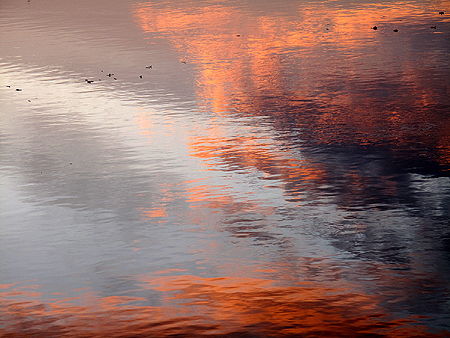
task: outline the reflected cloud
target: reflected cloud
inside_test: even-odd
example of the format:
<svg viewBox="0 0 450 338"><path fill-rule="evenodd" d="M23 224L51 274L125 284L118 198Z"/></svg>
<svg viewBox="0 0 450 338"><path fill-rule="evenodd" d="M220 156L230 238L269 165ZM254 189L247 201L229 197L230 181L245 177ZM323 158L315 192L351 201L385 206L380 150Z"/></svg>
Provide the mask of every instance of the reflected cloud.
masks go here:
<svg viewBox="0 0 450 338"><path fill-rule="evenodd" d="M444 337L444 334L427 332L414 316L396 320L389 319L378 304L378 297L356 293L345 286L337 288L312 286L305 283L289 286L276 286L272 280L239 277L203 278L188 275L178 276L167 276L141 277L141 288L164 295L161 306L135 305L146 301L143 297L113 296L100 298L94 293L86 293L80 298L41 299L30 295L25 286L19 287L2 286L0 315L3 334L13 333L15 337L40 336L45 332L46 337L103 337L143 336L162 337L177 335L184 337L233 337L237 335L257 337L296 337L300 335L315 336L329 334L333 336L348 337L367 335L383 337L386 330L390 331L389 337L398 336Z"/></svg>
<svg viewBox="0 0 450 338"><path fill-rule="evenodd" d="M403 234L391 222L409 223L409 215L421 210L426 214L431 211L414 191L414 180L409 173L413 172L428 175L448 177L450 152L448 101L450 65L445 57L450 51L447 41L430 31L429 23L434 22L444 29L450 27L448 19L438 16L438 5L427 2L398 1L386 3L326 3L282 2L275 12L251 1L245 4L219 4L215 2L155 4L149 2L134 6L135 20L148 37L166 39L185 63L197 71L195 87L199 109L206 121L199 122L187 143L190 156L201 161L207 170L252 176L267 188L283 189L285 200L303 208L297 218L317 216L321 219L313 228L338 246L362 256L402 264L411 260L408 250L409 244L396 246ZM251 215L254 210L269 217L283 213L282 208L257 209L255 204L265 204L245 196L240 202L235 199L236 190L232 185L217 187L206 184L187 189L188 201L195 208L237 216L222 221L235 236L242 230L246 236L252 236L248 228L258 226L258 218ZM383 232L377 236L372 225L385 222L394 228L391 235ZM436 205L446 204L444 196L436 196ZM259 238L269 238L263 229L257 231ZM373 221L371 211L378 212L379 220ZM448 7L450 2L444 0L439 6ZM327 211L330 202L337 207ZM394 218L390 212L400 212Z"/></svg>
<svg viewBox="0 0 450 338"><path fill-rule="evenodd" d="M428 29L430 19L448 28L447 18L436 16L436 4L409 2L382 4L325 3L281 1L274 10L273 4L251 1L242 3L202 2L134 3L134 18L146 38L164 39L164 52L132 47L143 35L120 44L89 42L93 51L104 50L131 80L92 91L97 86L60 80L74 74L46 75L23 64L10 74L30 73L20 79L47 94L45 102L31 109L26 100L9 121L3 158L14 171L6 174L9 189L17 195L2 199L8 202L6 245L2 252L2 270L8 281L39 277L35 282L0 285L0 336L99 337L149 336L212 337L385 336L444 337L446 333L429 333L429 327L448 328L439 316L448 312L447 272L448 258L439 257L446 249L436 249L441 243L442 224L447 225L450 153L449 86L448 41ZM147 84L140 80L150 54L162 61L143 76ZM163 63L170 45L180 61ZM55 89L67 88L66 101L53 98ZM194 73L194 100L185 85ZM107 15L98 28L115 24ZM422 173L443 177L430 179Z"/></svg>
<svg viewBox="0 0 450 338"><path fill-rule="evenodd" d="M199 158L211 169L248 172L255 169L261 173L263 179L281 182L289 201L301 202L306 191L315 196L326 193L336 196L336 202L346 208L352 208L356 202L388 205L400 198L404 181L403 171L415 169L445 175L449 168L450 146L448 139L450 120L445 108L449 101L444 93L450 90L447 79L450 69L441 56L450 50L438 39L432 49L422 26L431 21L446 24L437 14L435 5L402 1L386 4L363 4L283 3L278 12L253 9L246 12L232 3L225 5L205 2L201 5L171 4L155 5L151 3L135 5L135 19L148 35L157 34L170 41L174 49L190 63L194 63L198 72L196 86L198 102L204 113L212 115L202 134L191 137L188 145L191 156ZM409 33L396 42L391 28L400 26ZM415 55L415 45L425 41L426 45L421 47L427 60ZM229 125L241 126L236 132ZM254 129L249 123L261 123ZM436 73L443 64L443 74Z"/></svg>
<svg viewBox="0 0 450 338"><path fill-rule="evenodd" d="M281 8L285 13L243 12L232 5L205 4L201 6L181 5L154 6L149 3L136 6L135 17L143 30L150 34L160 34L170 41L177 52L198 68L197 97L204 109L234 119L238 116L266 116L271 119L276 134L297 129L302 131L296 134L306 144L313 142L327 145L390 146L396 156L407 157L415 153L416 163L425 158L417 154L425 147L431 151L426 154L446 170L450 151L447 142L449 119L441 108L444 92L450 90L445 74L449 72L448 66L442 75L435 73L442 63L441 53L448 52L448 48L441 45L425 52L427 61L414 56L411 46L426 38L422 26L431 20L437 21L434 5L416 4L410 1L385 4L354 4L340 5L292 3ZM408 32L405 43L397 43L389 33L394 25L402 25ZM405 155L401 149L414 148ZM380 28L376 32L370 27L375 24ZM205 152L197 147L199 156Z"/></svg>

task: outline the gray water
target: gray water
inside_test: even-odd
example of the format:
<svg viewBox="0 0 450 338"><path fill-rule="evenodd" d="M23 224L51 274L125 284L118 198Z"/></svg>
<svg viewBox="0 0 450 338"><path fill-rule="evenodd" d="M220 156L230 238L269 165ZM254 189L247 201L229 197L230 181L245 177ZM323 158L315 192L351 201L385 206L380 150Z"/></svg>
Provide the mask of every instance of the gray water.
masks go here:
<svg viewBox="0 0 450 338"><path fill-rule="evenodd" d="M444 337L450 335L450 1L249 1L29 0L0 0L0 337Z"/></svg>

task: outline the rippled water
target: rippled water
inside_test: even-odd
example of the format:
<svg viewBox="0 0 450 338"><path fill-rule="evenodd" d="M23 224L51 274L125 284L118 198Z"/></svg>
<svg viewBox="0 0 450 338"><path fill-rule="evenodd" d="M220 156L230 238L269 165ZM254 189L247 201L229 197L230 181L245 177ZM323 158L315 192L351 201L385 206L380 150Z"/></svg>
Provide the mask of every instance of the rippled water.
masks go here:
<svg viewBox="0 0 450 338"><path fill-rule="evenodd" d="M0 0L0 337L443 337L450 336L450 1L248 1L30 0Z"/></svg>

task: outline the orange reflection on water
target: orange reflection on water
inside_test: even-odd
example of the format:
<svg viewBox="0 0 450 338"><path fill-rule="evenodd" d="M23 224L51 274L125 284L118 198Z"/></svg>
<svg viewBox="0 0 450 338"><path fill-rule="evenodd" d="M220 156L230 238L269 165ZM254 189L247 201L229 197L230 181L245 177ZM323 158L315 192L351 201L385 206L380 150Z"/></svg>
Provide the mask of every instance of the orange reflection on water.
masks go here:
<svg viewBox="0 0 450 338"><path fill-rule="evenodd" d="M152 209L146 209L148 210L141 209L142 211L142 220L149 220L153 218L167 217L167 212L165 207L163 206L159 207L155 207Z"/></svg>
<svg viewBox="0 0 450 338"><path fill-rule="evenodd" d="M194 224L213 226L213 222L214 214L218 213L225 214L229 216L245 213L256 212L262 215L271 215L274 211L274 207L263 206L259 205L257 201L252 200L251 196L242 196L236 197L230 186L224 185L216 186L202 183L202 180L189 180L191 181L182 182L177 185L165 185L165 188L158 187L157 193L163 196L157 201L149 202L149 206L142 206L138 208L141 216L141 220L152 220L158 223L167 223L170 217L177 217ZM177 207L177 204L184 205L186 202L188 209Z"/></svg>
<svg viewBox="0 0 450 338"><path fill-rule="evenodd" d="M273 114L275 128L286 128L279 120L286 119L298 126L307 126L312 138L325 144L342 143L363 145L392 143L405 147L417 141L417 126L433 125L433 135L420 134L420 143L437 150L437 160L446 165L450 156L450 147L447 141L449 118L428 113L427 109L418 112L414 107L431 107L439 104L441 98L429 85L434 79L427 79L429 64L412 66L405 60L397 70L390 60L398 59L398 51L391 30L401 25L410 34L415 33L409 25L416 24L418 19L431 21L436 20L437 8L434 4L420 5L413 2L398 2L386 4L359 4L348 8L319 4L291 3L278 12L244 12L233 6L208 5L202 6L182 5L157 7L149 3L135 7L135 17L143 30L150 33L160 34L169 40L178 52L198 66L197 93L199 102L218 115L234 112L245 115L260 114L268 110L280 110ZM396 120L391 119L392 107L371 92L387 89L401 97L391 105L398 106ZM301 109L308 100L314 100L327 107L318 115L285 113ZM336 94L332 89L327 90L329 75L339 80L337 85L346 87L345 93ZM441 92L450 90L449 81L440 81ZM198 145L193 145L201 157L205 151ZM450 6L448 0L438 4L443 8ZM377 32L370 28L378 24ZM383 55L377 50L382 47ZM369 90L361 92L360 87ZM287 64L283 58L291 60Z"/></svg>
<svg viewBox="0 0 450 338"><path fill-rule="evenodd" d="M289 286L278 286L270 280L238 277L207 278L186 275L182 276L148 276L140 279L143 288L159 295L158 305L146 305L146 297L111 296L101 297L93 292L66 299L45 300L27 293L24 287L5 287L0 299L0 336L7 337L165 337L178 334L183 337L234 337L239 334L260 337L298 337L304 335L315 337L327 335L335 337L383 336L383 332L389 332L388 337L444 337L444 334L431 334L413 318L390 320L379 306L377 297L354 292L344 287L337 288L312 286L307 284L300 284Z"/></svg>
<svg viewBox="0 0 450 338"><path fill-rule="evenodd" d="M250 170L254 168L265 174L264 180L279 180L289 185L284 188L288 190L297 190L294 185L301 185L314 183L319 184L327 180L328 174L321 164L317 163L307 163L305 160L297 159L291 154L293 158L288 158L290 151L280 151L276 149L269 143L255 136L225 137L218 138L205 136L201 137L196 136L189 144L189 149L192 156L200 158L204 160L205 165L210 166L218 161L225 165L230 170Z"/></svg>

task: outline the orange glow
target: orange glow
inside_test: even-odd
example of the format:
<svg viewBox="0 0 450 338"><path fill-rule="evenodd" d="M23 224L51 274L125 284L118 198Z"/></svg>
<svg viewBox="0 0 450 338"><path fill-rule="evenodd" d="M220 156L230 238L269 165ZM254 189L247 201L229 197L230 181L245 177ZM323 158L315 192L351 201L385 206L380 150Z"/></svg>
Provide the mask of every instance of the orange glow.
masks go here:
<svg viewBox="0 0 450 338"><path fill-rule="evenodd" d="M153 134L152 130L153 126L151 122L150 118L148 118L145 112L141 109L139 113L139 116L137 122L141 131L141 135L144 135L148 137L152 136Z"/></svg>
<svg viewBox="0 0 450 338"><path fill-rule="evenodd" d="M436 9L432 3L428 9L406 1L388 4L365 4L349 8L333 7L320 3L304 9L302 2L290 4L288 17L275 14L271 16L262 14L252 15L241 13L236 7L215 5L200 7L154 7L150 4L136 7L135 18L145 32L161 33L170 41L176 50L198 66L197 93L199 102L218 115L230 115L234 111L257 114L273 102L275 107L282 101L287 105L279 110L292 110L300 101L313 99L305 90L287 89L284 66L280 59L294 50L301 56L292 61L308 63L324 54L327 49L352 51L352 57L361 58L366 56L358 52L359 48L375 48L386 39L386 30L397 24L411 25L417 17L432 19ZM397 112L393 120L390 107L385 108L377 102L376 98L349 90L347 95L321 94L320 100L329 106L329 112L316 116L297 116L298 125L308 125L311 137L326 144L336 142L365 145L391 142L397 145L413 142L416 134L411 127L417 125L418 118L423 123L445 126L450 124L449 118L440 116L409 114L409 106L426 106L439 103L436 95L421 84L423 75L419 67L410 67L405 62L401 80L409 84L402 89L410 104ZM439 126L436 134L421 141L433 149L438 148L438 159L444 164L449 163L450 151L447 140L448 131ZM192 141L191 153L203 158L212 153L209 147L201 148L210 141L223 141L210 134L209 139ZM244 156L239 156L239 163L247 166L260 164L260 148L256 147L251 151L247 150ZM302 88L317 88L323 80L309 73L302 79ZM359 72L354 63L348 62L345 77ZM450 92L449 81L441 85ZM376 24L381 28L376 32L370 28ZM280 123L275 115L274 128ZM446 1L439 5L447 7L450 2ZM389 130L381 134L379 130ZM226 155L223 150L223 161ZM251 93L259 95L245 95Z"/></svg>
<svg viewBox="0 0 450 338"><path fill-rule="evenodd" d="M379 305L377 297L353 292L346 288L314 287L307 285L277 286L271 280L238 277L204 278L188 275L176 276L142 277L141 283L143 287L161 295L158 307L145 305L147 299L143 297L111 296L99 298L95 293L88 293L78 297L56 301L41 301L18 289L8 290L1 295L0 317L5 321L0 331L1 336L25 337L32 336L44 336L85 337L104 337L143 336L162 337L178 334L188 337L198 337L216 335L232 335L237 332L259 336L286 337L306 335L315 335L319 332L324 335L348 337L376 334L388 329L390 337L420 336L430 338L444 337L444 334L432 334L427 332L425 327L418 325L415 318L388 320ZM87 305L74 305L73 301L83 302Z"/></svg>
<svg viewBox="0 0 450 338"><path fill-rule="evenodd" d="M155 207L154 209L146 210L142 210L142 220L148 220L153 218L162 217L167 217L166 207Z"/></svg>
<svg viewBox="0 0 450 338"><path fill-rule="evenodd" d="M258 206L258 204L247 199L236 199L231 192L227 191L230 188L226 186L221 186L217 187L208 185L201 185L197 186L188 187L186 191L187 196L187 200L190 204L190 208L195 209L202 209L206 208L211 209L211 213L215 213L221 211L229 215L235 214L241 212L257 212L262 215L269 215L273 213L273 208L264 207Z"/></svg>
<svg viewBox="0 0 450 338"><path fill-rule="evenodd" d="M189 143L189 148L192 156L198 157L205 160L205 165L210 165L208 160L220 160L231 167L237 167L240 169L248 169L255 168L266 174L265 179L272 180L280 180L291 184L290 190L292 190L292 184L301 184L307 182L311 183L313 182L318 183L326 181L327 175L326 171L318 164L308 164L304 161L286 157L289 152L282 152L275 149L269 144L263 142L252 136L231 138L215 138L214 136L201 138L197 137Z"/></svg>

